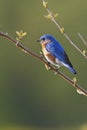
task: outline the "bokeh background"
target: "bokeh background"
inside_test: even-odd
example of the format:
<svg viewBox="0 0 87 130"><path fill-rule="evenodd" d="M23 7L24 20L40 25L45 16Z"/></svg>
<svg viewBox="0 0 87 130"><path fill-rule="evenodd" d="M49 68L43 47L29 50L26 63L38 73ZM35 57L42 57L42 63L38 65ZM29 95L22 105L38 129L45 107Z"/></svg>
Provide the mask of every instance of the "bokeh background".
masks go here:
<svg viewBox="0 0 87 130"><path fill-rule="evenodd" d="M30 56L25 54L13 44L4 38L0 37L0 130L29 130L44 129L48 130L51 129L56 130L54 129L65 130L87 130L87 97L77 94L76 90L62 79L51 72L46 70L43 64L37 60ZM0 0L0 31L8 32L12 36L16 39L16 31L22 30L27 32L27 36L22 40L23 44L32 50L39 54L41 50L41 45L35 41L40 38L39 37L45 33L53 34L57 39L61 42L68 54L74 66L78 73L77 78L80 85L87 89L87 79L86 81L87 73L87 62L69 43L59 31L55 25L51 21L44 18L44 16L47 12L42 5L42 0ZM66 31L71 38L76 44L78 46L82 49L86 49L80 39L78 38L77 33L80 32L87 42L87 0L72 0L74 1L68 0L48 0L49 6L52 11L59 14L57 19L64 27ZM65 68L62 67L61 70L63 72L73 79L73 75Z"/></svg>

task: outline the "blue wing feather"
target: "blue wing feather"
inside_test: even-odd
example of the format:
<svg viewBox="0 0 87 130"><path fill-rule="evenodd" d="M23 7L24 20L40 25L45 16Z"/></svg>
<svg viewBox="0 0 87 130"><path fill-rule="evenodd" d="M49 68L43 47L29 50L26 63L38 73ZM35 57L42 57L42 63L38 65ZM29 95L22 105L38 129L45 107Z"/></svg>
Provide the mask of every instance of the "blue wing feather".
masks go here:
<svg viewBox="0 0 87 130"><path fill-rule="evenodd" d="M58 41L55 41L55 43L51 42L46 45L46 47L47 51L48 51L54 56L57 58L59 58L57 59L65 63L66 64L70 65L72 68L72 65L68 57L63 48Z"/></svg>

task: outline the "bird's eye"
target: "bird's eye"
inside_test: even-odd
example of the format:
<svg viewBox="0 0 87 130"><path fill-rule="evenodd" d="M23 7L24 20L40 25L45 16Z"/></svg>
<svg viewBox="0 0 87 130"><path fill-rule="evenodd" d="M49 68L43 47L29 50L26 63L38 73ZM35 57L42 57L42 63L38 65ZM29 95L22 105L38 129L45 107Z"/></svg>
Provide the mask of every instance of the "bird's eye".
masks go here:
<svg viewBox="0 0 87 130"><path fill-rule="evenodd" d="M45 38L40 39L44 41L45 41Z"/></svg>

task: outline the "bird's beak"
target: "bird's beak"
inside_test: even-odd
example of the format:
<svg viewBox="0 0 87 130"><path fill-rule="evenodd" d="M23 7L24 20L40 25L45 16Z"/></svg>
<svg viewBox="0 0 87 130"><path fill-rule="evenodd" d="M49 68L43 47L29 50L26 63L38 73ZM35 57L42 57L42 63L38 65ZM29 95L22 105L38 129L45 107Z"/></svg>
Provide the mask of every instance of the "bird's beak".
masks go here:
<svg viewBox="0 0 87 130"><path fill-rule="evenodd" d="M38 38L37 42L41 42L40 38L39 40Z"/></svg>

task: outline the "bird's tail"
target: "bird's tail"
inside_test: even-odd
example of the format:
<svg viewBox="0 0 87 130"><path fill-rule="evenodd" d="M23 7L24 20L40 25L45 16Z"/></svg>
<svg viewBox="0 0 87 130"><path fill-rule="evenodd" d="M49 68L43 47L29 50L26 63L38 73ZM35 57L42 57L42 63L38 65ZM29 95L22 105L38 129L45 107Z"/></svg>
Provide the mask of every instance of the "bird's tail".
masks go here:
<svg viewBox="0 0 87 130"><path fill-rule="evenodd" d="M72 67L71 66L67 66L67 67L70 71L71 73L76 74L77 74L76 70Z"/></svg>
<svg viewBox="0 0 87 130"><path fill-rule="evenodd" d="M69 65L66 64L62 64L69 69L72 74L77 74L76 70L72 67L74 66L67 64Z"/></svg>

